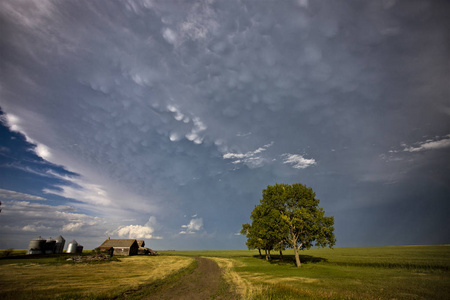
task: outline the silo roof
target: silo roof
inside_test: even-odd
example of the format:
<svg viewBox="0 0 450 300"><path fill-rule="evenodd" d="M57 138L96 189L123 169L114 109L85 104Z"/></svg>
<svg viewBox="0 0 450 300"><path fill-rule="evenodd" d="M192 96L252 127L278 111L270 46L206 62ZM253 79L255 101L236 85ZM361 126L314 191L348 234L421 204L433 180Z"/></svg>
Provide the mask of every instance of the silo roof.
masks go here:
<svg viewBox="0 0 450 300"><path fill-rule="evenodd" d="M60 242L61 241L65 241L65 240L60 234L56 239L56 241Z"/></svg>

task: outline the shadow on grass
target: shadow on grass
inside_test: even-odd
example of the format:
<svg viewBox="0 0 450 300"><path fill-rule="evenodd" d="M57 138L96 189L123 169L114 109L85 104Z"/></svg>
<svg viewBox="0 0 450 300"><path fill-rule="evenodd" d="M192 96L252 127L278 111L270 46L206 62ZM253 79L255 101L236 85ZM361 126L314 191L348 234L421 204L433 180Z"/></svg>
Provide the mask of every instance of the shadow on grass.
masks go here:
<svg viewBox="0 0 450 300"><path fill-rule="evenodd" d="M293 255L283 255L283 259L282 261L280 255L271 255L271 259L269 262L272 264L291 264L296 265L295 256ZM328 260L324 258L320 257L313 256L307 255L300 255L300 260L302 264L328 262ZM253 257L265 260L265 255L260 256L258 255L254 255Z"/></svg>

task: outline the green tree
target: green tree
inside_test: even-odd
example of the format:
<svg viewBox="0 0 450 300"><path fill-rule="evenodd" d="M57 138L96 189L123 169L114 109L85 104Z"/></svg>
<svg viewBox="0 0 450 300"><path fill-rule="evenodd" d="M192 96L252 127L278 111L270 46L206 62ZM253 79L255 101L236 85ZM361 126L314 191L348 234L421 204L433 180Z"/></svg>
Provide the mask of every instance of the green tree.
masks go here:
<svg viewBox="0 0 450 300"><path fill-rule="evenodd" d="M247 246L251 249L264 249L266 252L266 259L270 259L270 250L274 249L279 251L282 258L282 250L293 247L297 266L301 266L299 251L304 249L308 249L313 246L322 247L329 246L330 248L335 245L336 240L334 234L334 218L325 216L324 210L319 207L319 200L315 198L315 194L312 189L298 183L290 185L286 184L277 184L270 186L263 190L263 197L251 213L252 224L244 224L241 233L247 236Z"/></svg>
<svg viewBox="0 0 450 300"><path fill-rule="evenodd" d="M325 216L324 210L318 206L320 201L316 199L313 190L299 183L290 185L286 184L277 184L270 186L263 190L263 198L261 201L261 205L274 208L279 211L283 221L283 228L288 228L284 232L285 236L280 239L287 241L289 246L293 247L297 266L301 266L299 255L299 251L303 249L308 249L313 246L324 247L329 246L330 248L335 245L336 240L334 234L334 218Z"/></svg>

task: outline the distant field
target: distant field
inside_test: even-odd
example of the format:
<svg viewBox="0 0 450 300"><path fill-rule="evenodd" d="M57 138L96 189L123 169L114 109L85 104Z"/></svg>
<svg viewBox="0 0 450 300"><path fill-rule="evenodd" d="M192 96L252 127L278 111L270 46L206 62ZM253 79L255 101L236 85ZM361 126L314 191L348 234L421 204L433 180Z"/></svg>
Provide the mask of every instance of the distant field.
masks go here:
<svg viewBox="0 0 450 300"><path fill-rule="evenodd" d="M140 256L120 258L121 262L112 262L97 264L68 264L51 257L15 259L7 258L0 258L0 299L34 299L56 297L65 299L94 298L113 298L126 293L138 299L146 294L133 292L144 286L161 285L168 278L180 270L193 267L193 256L202 256L215 260L224 271L225 278L236 290L242 299L368 299L448 299L450 294L450 245L442 246L419 246L313 249L301 252L302 268L295 267L292 251L284 251L284 262L275 254L271 263L258 257L258 251L158 251L163 255L154 257ZM143 291L148 293L152 289Z"/></svg>
<svg viewBox="0 0 450 300"><path fill-rule="evenodd" d="M300 297L313 298L376 299L447 299L450 292L450 245L443 246L416 246L316 249L301 251L303 264L303 268L296 268L293 261L293 251L285 251L285 262L281 263L278 255L274 255L271 263L257 257L259 251L169 251L161 253L180 255L214 257L219 264L227 270L227 278L233 283L244 298L263 299L295 299Z"/></svg>

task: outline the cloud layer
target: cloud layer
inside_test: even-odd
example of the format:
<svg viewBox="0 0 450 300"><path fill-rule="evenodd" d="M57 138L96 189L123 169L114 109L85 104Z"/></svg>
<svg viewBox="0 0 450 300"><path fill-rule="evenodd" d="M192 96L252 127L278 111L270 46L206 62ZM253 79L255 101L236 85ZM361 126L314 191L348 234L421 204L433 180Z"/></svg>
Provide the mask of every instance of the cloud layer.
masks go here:
<svg viewBox="0 0 450 300"><path fill-rule="evenodd" d="M42 197L26 194L17 192L3 189L0 189L0 199L11 200L16 200L35 201L45 201L48 200Z"/></svg>
<svg viewBox="0 0 450 300"><path fill-rule="evenodd" d="M101 240L108 234L124 237L140 236L152 238L158 247L244 247L243 237L233 235L247 219L267 184L302 182L315 190L327 212L335 216L338 241L347 246L360 239L362 244L419 243L428 241L447 242L448 231L436 236L430 234L447 221L441 214L447 207L449 154L448 52L449 4L444 1L379 1L363 3L359 1L334 2L320 1L268 1L263 5L257 1L81 1L8 1L0 2L0 16L2 23L0 69L0 105L3 112L0 153L0 188L47 199L48 207L71 207L85 221L61 219L54 227L71 233L92 227ZM402 239L386 236L365 240L387 224L377 221L390 212L421 206L419 193L435 194L436 203L427 209L429 217L415 223L420 214L416 208L402 221L383 229L390 232L415 231L417 235ZM32 228L49 228L54 225L36 220L0 224L28 232ZM366 222L354 233L346 229L359 222ZM150 215L158 219L158 227L148 223ZM186 221L183 216L201 215Z"/></svg>

